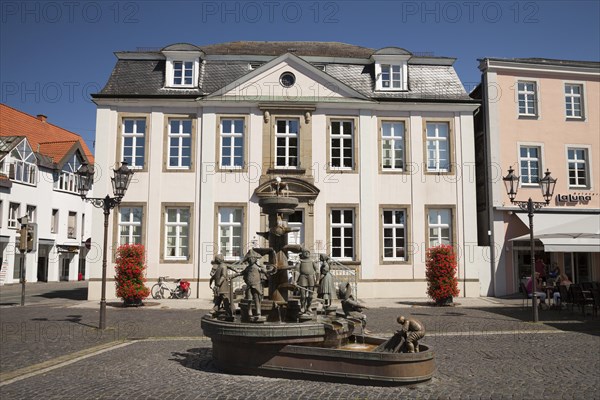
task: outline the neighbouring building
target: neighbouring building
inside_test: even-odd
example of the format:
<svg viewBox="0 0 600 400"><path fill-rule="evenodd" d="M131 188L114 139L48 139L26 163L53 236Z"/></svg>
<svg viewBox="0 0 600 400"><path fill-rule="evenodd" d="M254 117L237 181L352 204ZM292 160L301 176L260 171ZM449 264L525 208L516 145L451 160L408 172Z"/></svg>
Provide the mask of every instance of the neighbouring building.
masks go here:
<svg viewBox="0 0 600 400"><path fill-rule="evenodd" d="M256 232L266 231L267 222L258 205L258 199L269 194L276 176L288 185L286 193L301 200L297 212L290 217L290 225L299 229L288 238L316 253L327 253L336 260L337 273L353 275L361 298L426 296L425 249L440 243L453 244L460 253L458 272L461 296L479 296L479 269L484 263L485 249L477 246L473 113L480 103L467 95L453 67L453 58L414 55L404 49L388 47L377 50L341 43L311 42L235 42L202 46L175 44L156 51L116 52L117 62L105 87L92 97L97 105L96 164L103 170L124 159L136 172L121 205L110 215L109 240L112 254L118 244L141 243L147 247L148 284L152 284L161 276L192 280L193 296L209 298L210 261L217 252L232 262L240 259L249 247L267 244ZM95 299L100 297L101 261L92 262L89 296ZM112 191L105 173L94 186L96 198ZM102 236L102 213L94 212L93 237ZM109 278L108 296L114 296L114 282Z"/></svg>
<svg viewBox="0 0 600 400"><path fill-rule="evenodd" d="M86 256L90 247L91 221L91 206L83 202L78 193L76 171L83 162L93 163L94 159L83 139L78 135L48 122L45 115L32 116L0 103L0 263L5 284L20 282L21 271L25 263L26 281L31 282L44 281L77 280L80 275L87 278ZM20 226L18 219L26 215L38 226L38 240L33 250L24 257L18 249L19 232Z"/></svg>
<svg viewBox="0 0 600 400"><path fill-rule="evenodd" d="M520 186L516 200L526 201L530 197L535 201L543 201L539 181L547 170L558 180L551 203L534 214L535 254L551 267L559 267L577 283L600 280L600 198L599 194L600 160L600 62L524 58L516 59L483 58L479 65L482 75L482 84L472 92L472 96L482 100L482 108L475 115L478 183L477 204L479 224L479 243L490 246L490 263L480 276L483 294L499 296L517 292L521 281L530 275L529 217L509 201L502 179L511 165L520 179Z"/></svg>

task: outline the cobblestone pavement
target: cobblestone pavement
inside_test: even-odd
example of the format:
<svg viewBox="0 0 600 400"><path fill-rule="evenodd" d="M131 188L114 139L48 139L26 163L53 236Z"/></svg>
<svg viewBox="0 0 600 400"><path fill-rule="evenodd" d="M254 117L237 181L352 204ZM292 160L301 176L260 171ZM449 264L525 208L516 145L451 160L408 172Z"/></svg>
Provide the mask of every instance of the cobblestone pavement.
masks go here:
<svg viewBox="0 0 600 400"><path fill-rule="evenodd" d="M219 373L211 362L211 343L203 336L199 320L206 310L167 309L149 301L149 306L135 309L116 307L119 303L109 303L107 316L108 330L97 331L98 309L73 307L72 302L60 303L54 301L47 304L32 304L25 307L0 307L0 399L43 398L171 398L226 399L314 399L457 398L565 398L600 399L600 318L577 311L548 311L540 313L541 323L529 324L530 309L518 307L441 308L412 305L391 308L379 307L367 310L369 330L387 337L398 328L394 318L401 314L419 319L426 325L428 333L424 342L434 347L437 370L430 382L416 385L382 388L318 382L229 375Z"/></svg>
<svg viewBox="0 0 600 400"><path fill-rule="evenodd" d="M436 399L484 398L497 399L547 398L552 399L592 399L600 397L600 357L591 357L590 350L598 350L598 336L581 333L537 333L539 334L454 337L447 336L436 338L435 343L426 342L435 346L437 370L432 380L421 384L397 387L378 387L221 374L211 362L211 349L209 340L145 340L96 355L52 371L25 379L0 387L2 399L136 399L159 398L198 399L395 399L403 398ZM557 351L570 343L569 357L556 357Z"/></svg>

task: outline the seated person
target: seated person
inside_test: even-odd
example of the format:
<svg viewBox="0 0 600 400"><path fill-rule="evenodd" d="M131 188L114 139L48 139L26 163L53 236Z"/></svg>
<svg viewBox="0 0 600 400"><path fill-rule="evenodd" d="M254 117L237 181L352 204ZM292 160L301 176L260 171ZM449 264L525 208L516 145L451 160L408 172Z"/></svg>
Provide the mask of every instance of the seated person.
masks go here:
<svg viewBox="0 0 600 400"><path fill-rule="evenodd" d="M532 297L533 280L529 276L526 286L527 293L530 298ZM540 298L541 303L539 304L545 304L546 297L546 293L542 292L536 290L536 297ZM542 281L538 272L535 273L536 283L536 289L542 287ZM543 305L542 308L544 308Z"/></svg>
<svg viewBox="0 0 600 400"><path fill-rule="evenodd" d="M562 272L559 276L558 281L559 279L559 285L564 286L568 289L569 287L572 283L567 275L563 273ZM560 306L561 299L560 292L558 291L554 293L553 294L553 300L555 305Z"/></svg>

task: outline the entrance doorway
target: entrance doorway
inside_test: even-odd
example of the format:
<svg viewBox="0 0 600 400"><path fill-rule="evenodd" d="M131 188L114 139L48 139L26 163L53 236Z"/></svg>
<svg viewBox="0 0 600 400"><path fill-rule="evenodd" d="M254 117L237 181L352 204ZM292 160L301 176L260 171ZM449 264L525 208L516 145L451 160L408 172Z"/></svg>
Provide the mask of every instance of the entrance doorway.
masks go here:
<svg viewBox="0 0 600 400"><path fill-rule="evenodd" d="M43 282L47 282L48 280L48 261L47 257L38 257L37 274L37 280Z"/></svg>
<svg viewBox="0 0 600 400"><path fill-rule="evenodd" d="M70 264L71 262L70 258L66 257L62 259L60 275L60 280L63 281L68 281L69 279Z"/></svg>

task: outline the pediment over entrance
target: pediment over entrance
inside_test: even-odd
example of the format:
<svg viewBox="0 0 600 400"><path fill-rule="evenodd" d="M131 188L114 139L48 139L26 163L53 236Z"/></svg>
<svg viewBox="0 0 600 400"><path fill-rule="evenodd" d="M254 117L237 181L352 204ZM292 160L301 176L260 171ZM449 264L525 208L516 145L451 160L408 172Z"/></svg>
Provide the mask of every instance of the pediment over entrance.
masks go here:
<svg viewBox="0 0 600 400"><path fill-rule="evenodd" d="M301 202L306 202L313 203L320 191L318 188L309 182L299 178L287 177L281 177L281 183L287 186L281 193L284 196L295 197ZM274 178L263 183L255 189L255 194L260 198L275 196L275 185L276 181Z"/></svg>

